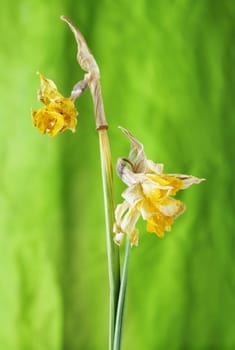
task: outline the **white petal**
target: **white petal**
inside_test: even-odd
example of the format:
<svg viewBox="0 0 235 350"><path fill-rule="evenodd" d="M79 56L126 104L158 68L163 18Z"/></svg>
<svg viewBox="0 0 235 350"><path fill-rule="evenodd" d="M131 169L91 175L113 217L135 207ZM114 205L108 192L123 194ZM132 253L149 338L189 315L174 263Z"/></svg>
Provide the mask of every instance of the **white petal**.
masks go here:
<svg viewBox="0 0 235 350"><path fill-rule="evenodd" d="M153 172L157 174L161 174L163 173L164 165L161 163L155 163L151 160L147 160L147 168L146 172L148 172L148 169Z"/></svg>
<svg viewBox="0 0 235 350"><path fill-rule="evenodd" d="M175 217L182 213L185 209L185 207L182 202L179 201L171 198L170 203L166 205L159 205L158 207L161 213L167 216L174 217Z"/></svg>
<svg viewBox="0 0 235 350"><path fill-rule="evenodd" d="M136 184L129 187L122 193L122 197L133 207L139 202L143 199L143 193L141 189L141 185L140 184Z"/></svg>
<svg viewBox="0 0 235 350"><path fill-rule="evenodd" d="M123 182L129 186L130 186L137 183L142 181L145 176L144 173L135 173L134 170L131 169L131 166L129 162L124 158L119 158L117 162L116 169L118 176L121 178Z"/></svg>
<svg viewBox="0 0 235 350"><path fill-rule="evenodd" d="M142 188L145 195L149 195L148 194L153 192L157 189L167 190L169 191L174 187L170 186L167 186L161 185L157 182L150 179L146 176L144 181L142 183Z"/></svg>
<svg viewBox="0 0 235 350"><path fill-rule="evenodd" d="M133 231L135 230L135 226L138 219L140 215L140 213L138 210L131 208L130 208L128 212L125 215L121 222L121 225L120 225L122 232L124 232L128 234L128 235L132 235Z"/></svg>
<svg viewBox="0 0 235 350"><path fill-rule="evenodd" d="M118 223L120 222L122 217L129 207L129 203L126 201L125 200L122 204L118 204L115 211L115 218Z"/></svg>
<svg viewBox="0 0 235 350"><path fill-rule="evenodd" d="M184 178L182 179L184 184L183 189L185 189L189 187L193 184L198 184L203 181L205 181L205 179L204 178L200 178L202 179L192 176L188 176L190 177Z"/></svg>
<svg viewBox="0 0 235 350"><path fill-rule="evenodd" d="M124 234L122 233L116 233L114 237L114 242L118 245L120 245L121 244L124 237Z"/></svg>
<svg viewBox="0 0 235 350"><path fill-rule="evenodd" d="M205 181L205 179L203 178L198 178L194 176L190 175L180 174L167 174L167 176L172 176L176 177L181 180L182 180L184 185L182 189L187 189L189 187L193 184L198 184L203 181Z"/></svg>
<svg viewBox="0 0 235 350"><path fill-rule="evenodd" d="M135 229L135 226L138 219L140 215L140 213L135 207L131 207L127 201L122 202L124 203L118 205L115 211L115 217L116 221L113 229L116 234L122 233L126 233L131 236Z"/></svg>

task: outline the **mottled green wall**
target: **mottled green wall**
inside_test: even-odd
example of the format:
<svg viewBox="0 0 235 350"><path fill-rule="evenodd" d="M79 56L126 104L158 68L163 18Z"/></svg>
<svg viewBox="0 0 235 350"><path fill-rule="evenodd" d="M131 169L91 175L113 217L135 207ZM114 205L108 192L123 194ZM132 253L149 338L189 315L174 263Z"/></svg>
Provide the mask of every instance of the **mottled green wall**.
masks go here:
<svg viewBox="0 0 235 350"><path fill-rule="evenodd" d="M203 184L191 188L179 196L189 208L176 222L172 231L162 240L144 232L144 225L140 224L141 232L139 247L132 249L123 346L123 350L231 350L235 348L235 334L234 213L234 190L232 180L234 170L235 56L235 3L230 0L162 0L111 1L105 0L55 1L37 0L3 1L0 13L0 85L1 107L0 150L1 163L0 186L0 350L98 350L107 348L108 292L104 223L98 144L90 95L86 93L77 104L80 113L77 134L65 133L53 139L42 135L31 125L30 108L37 108L36 93L39 83L35 73L37 69L56 82L61 92L68 96L71 88L83 75L75 60L76 48L72 34L58 16L65 13L83 32L100 65L106 114L110 124L110 138L114 164L117 157L128 155L129 143L116 127L121 125L132 131L144 144L148 158L165 163L166 172L190 173L208 179ZM115 175L115 188L117 203L124 187Z"/></svg>

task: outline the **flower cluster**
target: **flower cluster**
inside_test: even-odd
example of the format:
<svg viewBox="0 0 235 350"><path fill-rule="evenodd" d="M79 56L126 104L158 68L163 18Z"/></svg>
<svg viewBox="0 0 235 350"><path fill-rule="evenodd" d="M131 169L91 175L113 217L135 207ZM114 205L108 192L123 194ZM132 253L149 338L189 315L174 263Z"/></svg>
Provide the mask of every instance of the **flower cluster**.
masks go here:
<svg viewBox="0 0 235 350"><path fill-rule="evenodd" d="M33 110L32 113L33 122L34 126L38 128L43 134L47 133L51 136L54 136L63 131L69 129L73 132L75 131L77 123L77 117L78 113L75 107L74 102L70 98L66 98L61 95L58 91L56 86L53 81L47 79L40 73L38 73L41 81L41 87L38 93L38 98L45 106L37 111Z"/></svg>
<svg viewBox="0 0 235 350"><path fill-rule="evenodd" d="M179 190L188 188L191 184L197 184L204 180L193 176L174 174L163 174L163 164L157 164L152 161L147 159L145 155L143 145L129 132L125 128L120 129L126 134L131 143L131 150L128 158L120 158L117 163L117 172L119 176L128 187L123 193L124 202L118 205L115 211L115 221L114 228L115 236L114 240L119 245L126 233L130 238L132 245L138 245L138 239L139 233L136 224L141 215L147 222L147 232L155 233L158 237L163 237L165 231L170 231L175 218L184 212L185 208L184 204L173 197Z"/></svg>

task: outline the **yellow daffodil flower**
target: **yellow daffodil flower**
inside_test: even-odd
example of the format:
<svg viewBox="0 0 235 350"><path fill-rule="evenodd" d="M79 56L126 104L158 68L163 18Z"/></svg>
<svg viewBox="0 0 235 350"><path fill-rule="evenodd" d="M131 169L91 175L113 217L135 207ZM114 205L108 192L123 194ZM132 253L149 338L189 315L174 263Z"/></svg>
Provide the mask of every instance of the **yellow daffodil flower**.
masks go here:
<svg viewBox="0 0 235 350"><path fill-rule="evenodd" d="M140 216L147 221L147 232L155 233L159 237L163 237L165 231L170 231L175 218L184 212L185 208L184 203L172 197L180 190L187 188L193 184L197 184L204 180L193 176L174 174L163 174L163 164L157 164L150 160L146 159L143 146L132 134L122 127L121 130L126 134L131 143L131 150L128 158L120 158L117 163L117 172L123 182L127 184L128 188L121 194L124 199L123 203L118 205L115 211L115 220L114 228L115 236L114 240L119 246L126 233L130 238L132 245L138 245L139 230L135 227Z"/></svg>
<svg viewBox="0 0 235 350"><path fill-rule="evenodd" d="M69 129L73 132L75 131L77 123L77 117L78 113L75 107L74 103L70 98L66 98L61 95L58 91L56 86L53 81L45 78L41 73L37 73L41 80L41 87L38 93L38 98L45 106L37 111L33 110L32 113L33 122L34 126L38 128L43 134L47 133L51 136L54 136L63 131Z"/></svg>

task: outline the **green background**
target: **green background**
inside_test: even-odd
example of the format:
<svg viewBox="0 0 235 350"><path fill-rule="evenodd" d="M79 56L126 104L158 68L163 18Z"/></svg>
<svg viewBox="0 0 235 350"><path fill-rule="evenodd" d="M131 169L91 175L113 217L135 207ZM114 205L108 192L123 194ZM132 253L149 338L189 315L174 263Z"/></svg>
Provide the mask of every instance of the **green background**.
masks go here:
<svg viewBox="0 0 235 350"><path fill-rule="evenodd" d="M40 82L35 74L37 70L56 82L59 89L65 96L69 96L72 86L84 76L75 59L76 47L74 39L66 24L58 19L61 14L67 15L83 32L100 66L105 107L110 126L109 132L114 164L117 158L129 154L129 142L116 126L122 125L132 132L144 145L148 158L165 164L166 172L176 172L205 177L207 181L180 194L188 209L174 224L172 232L161 239L145 232L145 225L140 224L141 231L139 248L132 248L126 309L123 350L235 350L235 337L234 210L234 178L235 48L235 2L231 0L137 0L133 1L89 0L72 1L60 0L33 0L9 1L3 0L0 13L0 92L1 100L0 157L1 163L0 180L0 350L94 350L107 349L108 310L108 290L103 203L98 146L90 94L86 92L76 103L80 113L77 134L65 133L55 138L41 135L32 125L29 109L40 107L35 97ZM115 174L115 196L118 204L124 187Z"/></svg>

